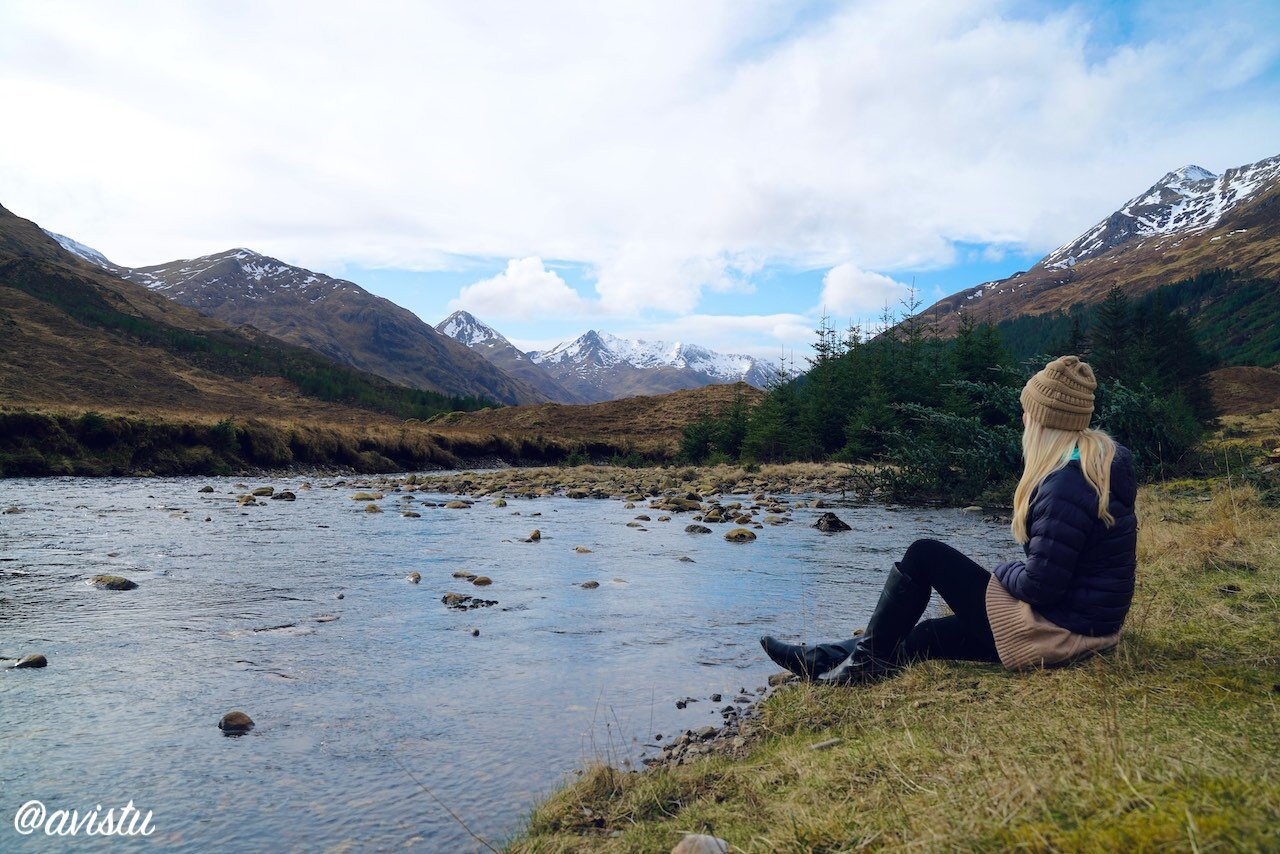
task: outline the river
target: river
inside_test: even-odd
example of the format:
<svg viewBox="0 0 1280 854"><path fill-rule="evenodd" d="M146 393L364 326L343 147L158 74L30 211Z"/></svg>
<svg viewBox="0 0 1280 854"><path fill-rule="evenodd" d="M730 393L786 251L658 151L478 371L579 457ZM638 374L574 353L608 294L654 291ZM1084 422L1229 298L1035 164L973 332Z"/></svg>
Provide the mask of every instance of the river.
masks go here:
<svg viewBox="0 0 1280 854"><path fill-rule="evenodd" d="M753 543L728 543L721 534L685 534L691 514L625 527L640 512L618 500L514 499L500 509L484 499L465 511L421 506L456 496L387 494L383 513L367 513L351 486L304 489L300 477L251 482L295 491L297 500L238 506L238 478L91 479L0 480L0 505L24 511L0 515L0 657L45 653L49 667L0 671L0 850L42 850L58 840L17 834L12 819L21 804L38 799L49 810L133 805L152 812L153 842L187 850L415 849L433 851L475 850L479 846L457 820L496 845L518 830L529 809L587 761L640 764L655 736L720 722L709 694L755 690L775 671L756 643L761 633L818 639L848 636L866 621L888 568L915 537L943 538L989 566L1017 552L1005 528L972 512L852 505L833 508L854 530L830 535L808 527L821 510L798 508L788 525L763 527ZM224 738L217 721L233 708L247 711L257 725L246 737ZM446 609L440 597L451 590L498 601L496 606L463 612ZM100 572L126 576L138 589L120 592L92 588L85 579ZM451 577L460 568L494 579L485 589ZM402 517L401 505L414 505L421 518ZM681 697L701 699L677 710ZM541 542L523 541L537 527Z"/></svg>

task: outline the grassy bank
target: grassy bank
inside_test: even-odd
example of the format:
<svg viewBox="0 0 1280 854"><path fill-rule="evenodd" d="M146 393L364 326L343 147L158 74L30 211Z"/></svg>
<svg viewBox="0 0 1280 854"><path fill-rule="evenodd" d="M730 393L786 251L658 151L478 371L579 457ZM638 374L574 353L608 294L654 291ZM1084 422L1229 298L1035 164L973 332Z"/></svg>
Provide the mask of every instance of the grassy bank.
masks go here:
<svg viewBox="0 0 1280 854"><path fill-rule="evenodd" d="M69 414L25 411L0 411L0 477L76 475L81 476L136 475L220 475L248 469L345 468L367 473L462 467L475 461L519 463L557 463L572 459L627 457L640 460L629 445L455 432L444 434L425 429L420 423L371 419L369 424L316 424L260 419L164 419L96 413Z"/></svg>
<svg viewBox="0 0 1280 854"><path fill-rule="evenodd" d="M1014 675L992 666L929 662L911 667L898 679L862 689L798 686L781 689L764 704L757 739L744 759L715 758L633 774L597 766L535 810L514 851L667 851L687 832L714 833L742 851L838 851L867 848L936 850L1280 850L1280 512L1274 496L1234 477L1147 486L1140 495L1139 585L1123 642L1114 653L1070 668ZM814 751L811 744L842 738L834 748Z"/></svg>

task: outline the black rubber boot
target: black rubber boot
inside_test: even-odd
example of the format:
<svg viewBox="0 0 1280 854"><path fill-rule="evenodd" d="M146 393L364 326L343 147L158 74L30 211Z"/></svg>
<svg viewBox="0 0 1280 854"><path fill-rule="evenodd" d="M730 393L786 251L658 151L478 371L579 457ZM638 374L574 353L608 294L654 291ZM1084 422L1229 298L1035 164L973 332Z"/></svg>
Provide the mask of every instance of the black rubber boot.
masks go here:
<svg viewBox="0 0 1280 854"><path fill-rule="evenodd" d="M830 670L826 681L836 684L850 684L874 682L894 675L904 663L901 659L901 643L923 614L930 600L931 588L912 579L901 572L899 563L895 563L887 578L876 608L863 635L857 639L847 659Z"/></svg>
<svg viewBox="0 0 1280 854"><path fill-rule="evenodd" d="M803 679L812 680L834 668L852 653L856 645L857 638L845 642L823 644L812 646L787 644L767 635L760 638L761 646L773 662Z"/></svg>

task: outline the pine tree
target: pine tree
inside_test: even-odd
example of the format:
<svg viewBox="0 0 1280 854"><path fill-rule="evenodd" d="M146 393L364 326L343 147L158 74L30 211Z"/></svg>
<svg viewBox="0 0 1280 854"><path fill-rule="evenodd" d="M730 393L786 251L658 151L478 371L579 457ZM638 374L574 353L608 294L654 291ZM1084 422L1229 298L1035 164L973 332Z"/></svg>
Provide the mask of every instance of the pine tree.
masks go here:
<svg viewBox="0 0 1280 854"><path fill-rule="evenodd" d="M1118 286L1113 286L1095 313L1088 336L1091 356L1091 367L1104 377L1132 382L1135 344L1132 313L1128 298Z"/></svg>

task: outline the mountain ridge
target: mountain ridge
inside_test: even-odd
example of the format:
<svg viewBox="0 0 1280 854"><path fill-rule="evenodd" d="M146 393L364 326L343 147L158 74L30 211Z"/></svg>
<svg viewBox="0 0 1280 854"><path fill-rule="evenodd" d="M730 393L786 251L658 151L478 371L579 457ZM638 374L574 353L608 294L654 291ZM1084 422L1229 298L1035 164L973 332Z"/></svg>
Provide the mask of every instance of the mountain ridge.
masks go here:
<svg viewBox="0 0 1280 854"><path fill-rule="evenodd" d="M545 396L546 400L559 403L584 403L589 402L564 385L494 328L480 321L472 314L463 309L453 313L434 327L437 331L478 353L509 375L518 379Z"/></svg>
<svg viewBox="0 0 1280 854"><path fill-rule="evenodd" d="M242 247L193 258L136 268L112 264L103 254L65 236L53 237L70 253L106 271L232 326L250 326L289 343L310 348L336 361L411 388L463 397L482 397L504 404L537 403L549 397L509 375L470 349L441 334L406 309L351 282L302 268Z"/></svg>
<svg viewBox="0 0 1280 854"><path fill-rule="evenodd" d="M1028 270L968 288L937 301L923 312L944 335L956 331L961 313L968 312L994 323L1019 317L1069 309L1072 304L1098 302L1116 284L1135 296L1216 268L1230 268L1260 278L1280 277L1280 155L1228 169L1218 176L1199 166L1185 166L1170 172L1082 234L1047 254Z"/></svg>

